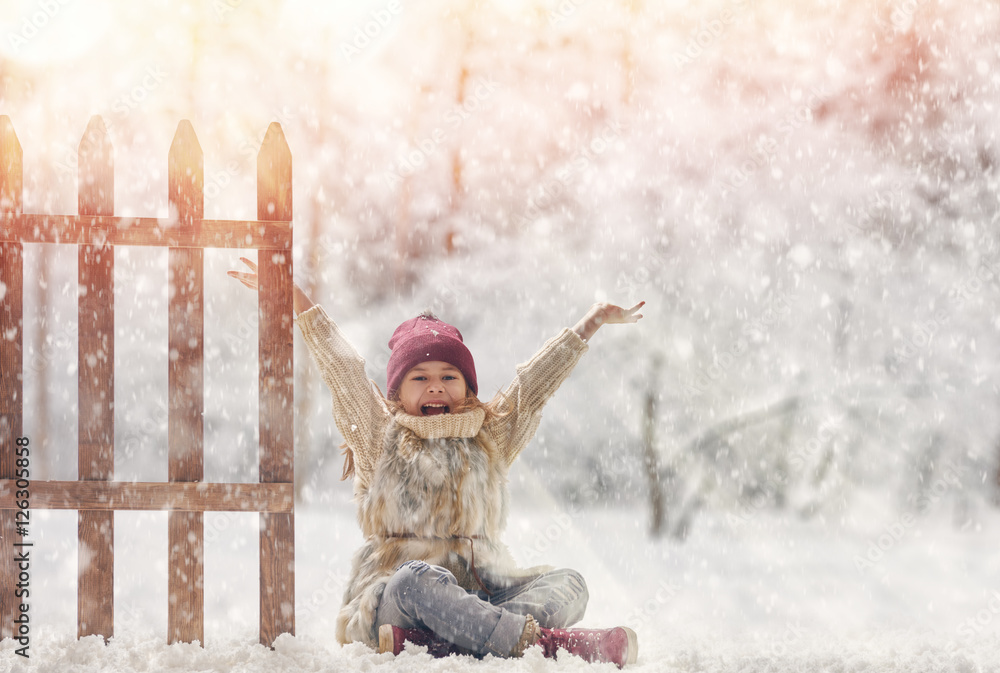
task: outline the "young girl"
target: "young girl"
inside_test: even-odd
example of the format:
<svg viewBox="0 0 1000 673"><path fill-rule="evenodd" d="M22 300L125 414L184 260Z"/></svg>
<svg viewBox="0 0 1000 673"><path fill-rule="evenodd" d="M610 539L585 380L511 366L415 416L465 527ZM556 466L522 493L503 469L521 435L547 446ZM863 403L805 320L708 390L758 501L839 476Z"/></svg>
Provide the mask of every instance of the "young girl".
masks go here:
<svg viewBox="0 0 1000 673"><path fill-rule="evenodd" d="M453 652L511 657L538 643L547 657L564 648L591 661L610 661L621 667L636 660L636 633L625 627L598 630L566 629L583 617L588 597L586 584L577 571L547 567L519 568L500 538L508 513L507 473L510 466L535 433L545 404L588 348L587 342L603 324L636 323L643 302L629 309L596 303L572 329L564 329L517 369L513 382L487 404L480 402L474 360L457 329L427 313L401 323L390 339L386 398L367 377L362 359L327 315L295 285L292 305L308 348L332 394L334 419L346 442L344 477L352 476L365 544L355 553L351 577L337 622L337 638L340 643L359 641L383 651L400 652L405 641L426 645L437 657ZM256 273L228 273L254 290L257 286Z"/></svg>

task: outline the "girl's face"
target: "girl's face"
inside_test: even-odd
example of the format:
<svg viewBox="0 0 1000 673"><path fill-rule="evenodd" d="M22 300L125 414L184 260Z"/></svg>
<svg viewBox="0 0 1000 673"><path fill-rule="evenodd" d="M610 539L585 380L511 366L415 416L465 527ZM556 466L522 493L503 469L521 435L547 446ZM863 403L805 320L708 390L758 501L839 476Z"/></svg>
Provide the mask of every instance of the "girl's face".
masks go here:
<svg viewBox="0 0 1000 673"><path fill-rule="evenodd" d="M467 396L467 385L463 375L459 369L448 363L439 361L428 361L415 366L405 374L398 390L399 401L407 414L419 416L449 413Z"/></svg>

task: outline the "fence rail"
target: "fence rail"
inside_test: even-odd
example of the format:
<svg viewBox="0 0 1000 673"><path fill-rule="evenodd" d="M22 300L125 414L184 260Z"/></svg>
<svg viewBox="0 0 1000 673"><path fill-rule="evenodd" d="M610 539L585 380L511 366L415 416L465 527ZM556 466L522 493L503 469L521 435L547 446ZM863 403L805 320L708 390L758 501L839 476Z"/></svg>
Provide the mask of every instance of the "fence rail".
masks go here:
<svg viewBox="0 0 1000 673"><path fill-rule="evenodd" d="M22 150L9 117L0 115L0 318L0 537L0 638L12 636L21 601L15 597L18 489L15 441L24 434L23 244L44 243L78 246L79 289L78 370L79 408L78 481L30 481L30 509L69 509L78 511L78 636L114 634L114 512L118 510L159 510L168 511L168 642L204 642L204 511L257 511L260 517L260 641L269 647L280 633L294 633L294 552L292 308L292 162L280 125L270 124L257 157L257 221L204 220L204 160L193 126L186 120L179 122L168 156L169 219L115 217L113 148L101 117L92 117L79 147L78 215L23 214ZM240 248L258 250L259 464L259 484L204 483L204 248ZM167 247L170 287L168 313L168 483L114 481L114 248L119 245Z"/></svg>

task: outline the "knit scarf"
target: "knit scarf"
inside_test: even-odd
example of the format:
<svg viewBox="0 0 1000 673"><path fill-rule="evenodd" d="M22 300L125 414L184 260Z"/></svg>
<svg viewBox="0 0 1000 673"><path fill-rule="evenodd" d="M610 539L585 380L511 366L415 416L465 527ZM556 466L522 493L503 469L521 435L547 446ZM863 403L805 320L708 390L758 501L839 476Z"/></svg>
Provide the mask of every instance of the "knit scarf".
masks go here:
<svg viewBox="0 0 1000 673"><path fill-rule="evenodd" d="M485 411L481 408L458 414L447 413L430 416L415 416L404 413L400 413L395 416L396 422L412 431L418 437L424 439L471 438L477 435L483 424L485 417Z"/></svg>

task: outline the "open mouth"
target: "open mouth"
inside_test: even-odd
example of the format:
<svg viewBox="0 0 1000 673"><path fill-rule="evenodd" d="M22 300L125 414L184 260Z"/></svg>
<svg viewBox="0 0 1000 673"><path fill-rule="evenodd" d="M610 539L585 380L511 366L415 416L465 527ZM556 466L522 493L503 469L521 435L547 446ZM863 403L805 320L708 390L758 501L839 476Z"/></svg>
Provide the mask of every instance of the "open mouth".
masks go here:
<svg viewBox="0 0 1000 673"><path fill-rule="evenodd" d="M421 406L421 412L427 416L449 413L451 408L447 405L438 403L432 403Z"/></svg>

